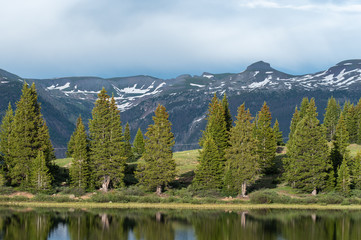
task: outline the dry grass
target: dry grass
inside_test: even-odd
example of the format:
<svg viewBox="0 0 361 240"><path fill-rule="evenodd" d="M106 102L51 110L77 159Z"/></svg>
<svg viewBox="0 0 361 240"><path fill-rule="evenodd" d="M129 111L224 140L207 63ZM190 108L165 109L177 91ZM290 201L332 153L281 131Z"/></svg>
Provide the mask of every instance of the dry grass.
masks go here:
<svg viewBox="0 0 361 240"><path fill-rule="evenodd" d="M66 202L62 203L50 202L0 202L0 206L10 206L33 207L56 208L91 208L136 209L183 209L206 210L238 210L245 209L243 210L260 209L282 209L321 210L361 210L361 205L330 205L310 204L306 205L296 204L236 204L229 203L221 204L199 204L177 203L101 203L79 202Z"/></svg>

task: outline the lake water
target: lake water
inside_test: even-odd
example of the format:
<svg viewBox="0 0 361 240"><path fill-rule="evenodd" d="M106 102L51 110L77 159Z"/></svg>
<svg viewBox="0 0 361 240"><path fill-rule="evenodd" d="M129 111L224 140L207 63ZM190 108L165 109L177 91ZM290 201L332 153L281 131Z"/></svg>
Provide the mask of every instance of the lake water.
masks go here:
<svg viewBox="0 0 361 240"><path fill-rule="evenodd" d="M0 239L9 239L14 240L18 239L35 240L47 239L56 240L70 239L83 240L87 239L106 240L120 239L137 240L186 240L190 239L209 240L233 240L244 239L250 240L254 239L273 240L293 239L308 240L336 239L351 240L361 239L361 211L305 211L287 210L225 211L153 210L85 209L81 210L67 209L40 209L20 208L16 209L0 208Z"/></svg>

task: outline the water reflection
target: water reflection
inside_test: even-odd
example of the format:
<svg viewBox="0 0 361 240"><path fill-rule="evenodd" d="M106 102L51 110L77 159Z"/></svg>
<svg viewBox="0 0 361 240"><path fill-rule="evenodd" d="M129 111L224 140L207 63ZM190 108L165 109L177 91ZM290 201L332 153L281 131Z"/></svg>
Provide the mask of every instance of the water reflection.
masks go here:
<svg viewBox="0 0 361 240"><path fill-rule="evenodd" d="M160 211L154 210L120 210L116 209L108 210L86 209L82 210L62 209L14 209L0 208L0 239L49 239L53 240L62 239L71 239L75 240L96 239L164 240L181 239L217 240L258 239L270 240L277 239L318 239L361 239L361 211L307 211L285 210L232 211L210 211L164 210Z"/></svg>

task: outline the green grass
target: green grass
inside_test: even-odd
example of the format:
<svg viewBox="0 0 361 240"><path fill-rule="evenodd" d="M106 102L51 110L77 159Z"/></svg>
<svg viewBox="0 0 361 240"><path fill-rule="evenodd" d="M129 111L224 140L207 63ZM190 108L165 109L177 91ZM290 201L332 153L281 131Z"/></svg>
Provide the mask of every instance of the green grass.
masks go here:
<svg viewBox="0 0 361 240"><path fill-rule="evenodd" d="M65 158L61 159L57 159L55 160L55 164L59 166L60 167L64 167L68 168L70 163L71 163L72 159L73 158Z"/></svg>
<svg viewBox="0 0 361 240"><path fill-rule="evenodd" d="M350 144L348 147L348 148L350 151L351 156L356 156L356 155L360 150L361 152L361 145L355 144Z"/></svg>
<svg viewBox="0 0 361 240"><path fill-rule="evenodd" d="M198 163L199 150L188 150L190 151L175 152L173 156L176 162L177 167L178 175L181 175L191 171L193 171L195 170Z"/></svg>

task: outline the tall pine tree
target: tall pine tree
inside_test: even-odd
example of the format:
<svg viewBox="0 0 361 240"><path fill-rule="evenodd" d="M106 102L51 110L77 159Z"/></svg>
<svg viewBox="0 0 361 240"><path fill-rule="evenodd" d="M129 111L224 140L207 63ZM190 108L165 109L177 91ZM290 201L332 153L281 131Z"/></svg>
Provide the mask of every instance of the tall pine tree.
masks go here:
<svg viewBox="0 0 361 240"><path fill-rule="evenodd" d="M52 178L48 168L46 164L46 158L44 152L43 152L39 150L38 152L38 156L33 160L31 164L30 185L33 189L38 190L47 190L51 188L51 182Z"/></svg>
<svg viewBox="0 0 361 240"><path fill-rule="evenodd" d="M275 157L277 145L275 135L273 130L271 126L272 117L268 106L265 101L258 115L257 124L255 132L255 136L258 141L258 151L260 166L263 171L267 169L272 166Z"/></svg>
<svg viewBox="0 0 361 240"><path fill-rule="evenodd" d="M143 155L145 148L145 146L143 134L140 128L139 128L134 139L133 144L133 153L135 160L138 160Z"/></svg>
<svg viewBox="0 0 361 240"><path fill-rule="evenodd" d="M216 145L212 138L208 137L204 142L203 148L200 151L199 159L199 163L195 172L195 176L192 182L192 186L196 189L218 189L222 187L223 163Z"/></svg>
<svg viewBox="0 0 361 240"><path fill-rule="evenodd" d="M243 103L238 109L237 119L235 122L235 126L231 129L230 136L230 147L226 149L226 153L225 156L227 160L226 164L225 183L225 189L229 191L235 190L241 196L246 197L247 185L254 183L261 171L261 167L259 162L258 147L258 142L253 133L253 123L251 123L252 118L249 110L245 110L245 106Z"/></svg>
<svg viewBox="0 0 361 240"><path fill-rule="evenodd" d="M4 169L6 173L10 168L12 164L11 161L12 160L11 155L11 141L10 136L12 131L13 125L14 114L10 103L9 102L8 108L5 115L2 120L2 123L0 127L0 151L2 158Z"/></svg>
<svg viewBox="0 0 361 240"><path fill-rule="evenodd" d="M353 163L351 166L352 172L352 176L353 184L355 189L361 190L361 151L359 151L353 161Z"/></svg>
<svg viewBox="0 0 361 240"><path fill-rule="evenodd" d="M289 138L290 141L293 137L293 135L296 129L297 125L301 119L300 116L300 114L297 107L295 107L295 111L291 120L290 126L290 130L288 138Z"/></svg>
<svg viewBox="0 0 361 240"><path fill-rule="evenodd" d="M326 107L324 116L323 125L324 125L326 129L327 139L329 141L333 140L334 134L335 136L336 128L337 124L340 116L341 110L340 104L337 102L335 98L332 97L328 99L327 107Z"/></svg>
<svg viewBox="0 0 361 240"><path fill-rule="evenodd" d="M124 148L126 160L126 162L133 162L134 160L134 158L131 143L131 139L129 123L127 123L124 130Z"/></svg>
<svg viewBox="0 0 361 240"><path fill-rule="evenodd" d="M37 95L34 82L30 87L25 82L22 91L22 95L17 105L14 117L13 126L10 137L11 145L11 164L9 170L9 174L13 184L25 186L30 186L30 175L32 162L38 155L39 150L44 152L45 164L48 168L52 166L52 161L54 158L54 151L50 141L49 132L40 112L40 105L37 100Z"/></svg>
<svg viewBox="0 0 361 240"><path fill-rule="evenodd" d="M90 151L91 149L90 161L91 173L95 187L101 186L101 190L108 191L110 185L114 187L123 185L125 163L123 139L121 123L119 113L115 103L114 97L110 98L107 94L105 89L103 88L98 95L98 98L95 103L92 113L92 118L89 122L90 142Z"/></svg>
<svg viewBox="0 0 361 240"><path fill-rule="evenodd" d="M329 149L325 134L325 130L323 126L319 125L314 99L311 99L307 111L303 118L298 124L292 138L287 144L288 151L287 156L284 161L285 167L285 179L297 188L306 191L322 190L333 186L333 179L334 179L331 162L328 157L329 155Z"/></svg>
<svg viewBox="0 0 361 240"><path fill-rule="evenodd" d="M73 145L71 146L72 150L73 148L71 157L73 158L69 171L70 176L71 186L86 189L88 185L89 171L89 156L88 141L87 136L83 122L80 115L76 124L76 128L73 134Z"/></svg>
<svg viewBox="0 0 361 240"><path fill-rule="evenodd" d="M341 165L338 168L338 174L337 181L336 190L340 191L343 195L348 196L350 192L351 180L351 178L349 168L347 162L347 158L344 158Z"/></svg>
<svg viewBox="0 0 361 240"><path fill-rule="evenodd" d="M230 112L228 100L227 98L226 93L224 93L222 101L222 105L224 110L224 114L225 118L227 131L231 131L230 130L232 126L232 122L233 122L231 113Z"/></svg>
<svg viewBox="0 0 361 240"><path fill-rule="evenodd" d="M166 111L165 107L159 104L153 117L154 124L150 125L147 130L145 144L145 150L143 157L145 163L139 166L136 175L140 183L141 184L151 189L156 188L157 195L162 193L162 188L174 179L176 172L176 165L173 156L172 148L174 144L174 136L171 130L171 124L169 120L169 115Z"/></svg>
<svg viewBox="0 0 361 240"><path fill-rule="evenodd" d="M277 145L278 146L283 146L284 144L282 131L280 131L279 127L279 123L277 119L276 119L274 124L273 126L273 130L274 132Z"/></svg>

